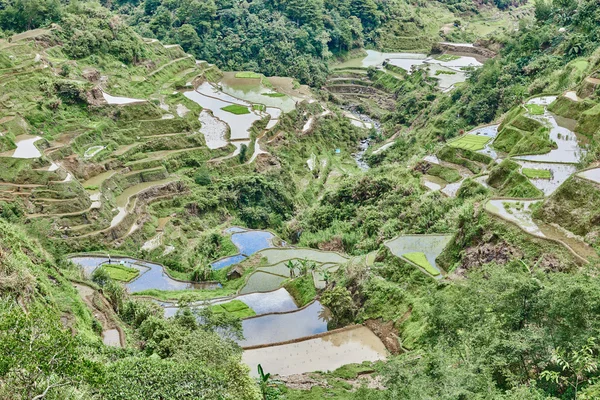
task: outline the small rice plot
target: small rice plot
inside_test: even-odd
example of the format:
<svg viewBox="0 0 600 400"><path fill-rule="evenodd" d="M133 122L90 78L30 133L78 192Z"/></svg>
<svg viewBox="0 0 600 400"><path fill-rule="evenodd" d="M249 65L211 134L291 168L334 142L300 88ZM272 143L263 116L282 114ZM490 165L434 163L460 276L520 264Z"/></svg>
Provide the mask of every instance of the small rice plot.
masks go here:
<svg viewBox="0 0 600 400"><path fill-rule="evenodd" d="M101 267L111 278L111 279L123 282L128 282L136 278L139 274L139 270L128 266L115 264L116 265L104 265Z"/></svg>
<svg viewBox="0 0 600 400"><path fill-rule="evenodd" d="M211 306L211 310L215 313L220 314L229 314L235 317L240 318L246 318L257 314L246 304L240 300L232 300L232 301L225 303Z"/></svg>
<svg viewBox="0 0 600 400"><path fill-rule="evenodd" d="M249 114L250 112L248 108L248 107L240 105L234 104L233 104L220 108L224 111L237 115Z"/></svg>
<svg viewBox="0 0 600 400"><path fill-rule="evenodd" d="M527 177L531 179L551 179L552 177L551 171L547 169L540 169L526 168L522 168L522 173Z"/></svg>
<svg viewBox="0 0 600 400"><path fill-rule="evenodd" d="M286 276L277 275L262 271L258 271L251 274L244 286L240 291L239 294L245 294L259 292L265 292L274 290L278 289L287 278Z"/></svg>
<svg viewBox="0 0 600 400"><path fill-rule="evenodd" d="M545 109L543 106L536 104L526 104L526 107L530 114L533 115L543 115L545 111Z"/></svg>
<svg viewBox="0 0 600 400"><path fill-rule="evenodd" d="M441 254L452 238L452 235L434 234L432 235L401 235L384 243L386 247L390 250L392 254L409 262L417 266L427 273L435 277L441 277L441 271L436 262L436 258Z"/></svg>
<svg viewBox="0 0 600 400"><path fill-rule="evenodd" d="M492 139L490 137L477 135L466 134L452 141L448 142L448 145L452 147L464 149L474 151L478 151L484 149L486 144Z"/></svg>
<svg viewBox="0 0 600 400"><path fill-rule="evenodd" d="M269 266L258 268L258 271L268 272L269 273L286 277L290 277L290 270L293 269L295 277L300 274L300 260L288 260L288 261L284 261L271 266ZM293 268L289 267L293 266Z"/></svg>
<svg viewBox="0 0 600 400"><path fill-rule="evenodd" d="M266 259L268 265L274 265L283 261L296 259L312 261L319 263L344 263L348 261L348 258L341 255L335 252L323 251L313 249L301 248L284 248L278 249L272 248L274 249L265 249L260 252L261 256Z"/></svg>
<svg viewBox="0 0 600 400"><path fill-rule="evenodd" d="M245 78L258 79L262 78L262 75L255 72L249 71L246 71L242 72L237 72L235 75L236 78Z"/></svg>
<svg viewBox="0 0 600 400"><path fill-rule="evenodd" d="M427 259L425 254L421 252L414 252L412 253L407 253L403 255L403 257L417 265L422 268L426 271L433 276L437 276L441 273L436 268L431 265Z"/></svg>

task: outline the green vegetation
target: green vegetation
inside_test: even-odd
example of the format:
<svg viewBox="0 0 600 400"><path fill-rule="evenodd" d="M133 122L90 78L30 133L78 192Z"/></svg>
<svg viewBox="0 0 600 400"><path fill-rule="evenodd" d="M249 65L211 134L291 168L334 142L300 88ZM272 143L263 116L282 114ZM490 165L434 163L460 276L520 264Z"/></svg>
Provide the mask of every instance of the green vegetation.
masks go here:
<svg viewBox="0 0 600 400"><path fill-rule="evenodd" d="M210 307L212 312L216 314L222 313L226 313L236 318L240 318L241 319L256 315L256 314L253 310L240 300L233 300L224 304L214 305Z"/></svg>
<svg viewBox="0 0 600 400"><path fill-rule="evenodd" d="M550 171L551 170L543 169L539 169L523 168L522 171L523 175L527 176L528 178L535 179L551 179L552 175Z"/></svg>
<svg viewBox="0 0 600 400"><path fill-rule="evenodd" d="M103 265L101 268L108 274L110 278L118 281L125 282L129 282L135 278L139 275L139 271L135 268L129 267L122 265Z"/></svg>
<svg viewBox="0 0 600 400"><path fill-rule="evenodd" d="M520 173L519 170L521 169L520 165L513 161L506 159L496 166L491 170L487 182L490 186L496 189L500 195L507 197L526 198L533 198L542 197L543 193L532 184L527 177Z"/></svg>
<svg viewBox="0 0 600 400"><path fill-rule="evenodd" d="M465 135L455 140L449 142L448 145L454 147L474 151L480 150L484 148L486 144L490 141L490 138L485 136L471 135Z"/></svg>
<svg viewBox="0 0 600 400"><path fill-rule="evenodd" d="M239 72L235 74L235 77L238 78L246 78L261 79L262 77L262 75L254 72L249 71L247 72Z"/></svg>
<svg viewBox="0 0 600 400"><path fill-rule="evenodd" d="M548 107L554 114L573 119L556 121L588 136L581 169L599 158L600 101L597 87L600 34L596 1L453 1L421 2L370 0L299 1L159 0L87 2L13 0L0 5L0 152L13 151L18 134L42 136L35 146L44 154L37 159L0 158L0 399L270 399L552 399L598 398L600 372L597 259L584 266L565 245L529 234L484 208L491 197L540 198L527 210L523 201L510 208L511 217L531 211L535 223L557 224L591 246L588 255L600 248L600 189L592 181L571 177L546 199L528 178L550 179L549 170L523 169L510 156L543 153L555 148L547 127L527 115L543 112L543 107L522 106L527 97L576 91L577 101L562 97ZM391 352L386 362L347 366L330 373L314 373L310 390L293 389L270 379L271 366L263 365L258 383L241 361L242 320L256 313L240 300L190 310L191 302L275 289L283 285L300 307L318 298L331 312L328 329L363 323L379 335ZM244 115L288 96L298 101L272 130L266 129L267 117L250 127L250 146L207 148L210 123L198 121L202 108L181 93L204 81L219 84L222 68L241 78L256 78L266 96L251 99L252 109L235 104L224 109ZM441 41L475 43L479 52L497 52L481 67L466 71L469 79L447 92L441 91L424 69L408 73L396 66L328 68L331 63L363 54L363 47L383 51L420 50L443 53ZM162 263L176 279L220 282L216 290L147 291L130 295L123 284L138 272L112 265L98 268L88 280L65 256L80 251L135 257ZM292 247L267 250L235 266L213 271L210 262L239 252L226 229L235 226L270 230ZM493 146L500 151L501 164L480 152L488 138L462 134L479 125L502 120ZM454 197L422 187L423 173L454 183L468 174ZM420 234L446 234L435 261L452 278L443 280L428 259L431 249ZM375 128L368 132L354 127L343 114L348 110L374 118ZM394 255L386 245L391 238L415 234L414 247ZM371 168L363 172L354 159L359 141L368 137L371 145L363 157ZM130 105L104 104L102 90L112 95L147 100ZM155 300L175 300L181 309L170 319ZM422 161L425 156L437 155L443 166ZM127 211L120 223L113 223L118 211ZM443 54L437 59L451 62L456 56ZM303 133L303 126L312 118L312 129Z"/></svg>
<svg viewBox="0 0 600 400"><path fill-rule="evenodd" d="M526 104L526 107L530 114L533 115L543 115L545 111L543 106L542 106L535 104Z"/></svg>
<svg viewBox="0 0 600 400"><path fill-rule="evenodd" d="M427 171L428 175L436 176L450 183L457 182L462 178L459 172L455 169L447 167L441 165L433 164Z"/></svg>
<svg viewBox="0 0 600 400"><path fill-rule="evenodd" d="M284 285L286 289L294 299L296 303L300 308L311 302L315 298L316 294L316 290L314 284L313 278L311 273L308 273L290 281Z"/></svg>
<svg viewBox="0 0 600 400"><path fill-rule="evenodd" d="M427 259L424 253L418 252L409 253L403 254L403 257L421 267L427 271L427 272L433 276L437 276L441 273L434 267L433 267Z"/></svg>
<svg viewBox="0 0 600 400"><path fill-rule="evenodd" d="M437 60L445 62L452 61L456 60L460 58L460 56L453 55L449 54L443 54L433 57Z"/></svg>
<svg viewBox="0 0 600 400"><path fill-rule="evenodd" d="M233 105L226 106L221 109L228 112L229 112L233 114L240 115L245 114L249 114L250 112L248 108L249 107L239 105L231 104Z"/></svg>
<svg viewBox="0 0 600 400"><path fill-rule="evenodd" d="M276 92L274 93L262 93L263 96L271 97L274 98L285 97L287 96L283 93Z"/></svg>

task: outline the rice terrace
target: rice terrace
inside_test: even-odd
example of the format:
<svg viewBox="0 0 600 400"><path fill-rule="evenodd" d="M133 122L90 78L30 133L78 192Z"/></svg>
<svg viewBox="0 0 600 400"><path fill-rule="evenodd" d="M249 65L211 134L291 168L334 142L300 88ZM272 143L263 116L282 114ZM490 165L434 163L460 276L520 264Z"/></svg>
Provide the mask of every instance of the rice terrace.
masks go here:
<svg viewBox="0 0 600 400"><path fill-rule="evenodd" d="M592 0L487 1L317 0L70 2L62 0L6 0L0 9L0 400L110 399L305 400L600 399L600 308L600 31L598 3Z"/></svg>

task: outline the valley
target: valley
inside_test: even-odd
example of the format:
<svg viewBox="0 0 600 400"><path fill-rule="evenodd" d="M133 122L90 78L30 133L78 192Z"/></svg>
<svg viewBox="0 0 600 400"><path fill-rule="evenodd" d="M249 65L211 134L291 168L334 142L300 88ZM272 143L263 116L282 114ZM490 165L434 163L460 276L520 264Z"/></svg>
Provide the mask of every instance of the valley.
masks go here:
<svg viewBox="0 0 600 400"><path fill-rule="evenodd" d="M574 378L587 399L597 394L597 269L600 265L600 184L599 51L591 38L584 50L572 50L587 17L583 1L573 20L561 21L569 30L559 32L556 20L567 5L550 5L555 19L543 20L542 3L486 4L427 2L420 6L402 2L331 2L247 2L246 8L221 2L159 3L66 5L60 18L39 25L46 29L12 29L0 9L0 203L0 354L10 361L0 365L0 398L141 398L274 399L578 398ZM590 355L584 371L560 369L559 357L576 358L579 350ZM251 29L239 21L253 20L263 35L250 45ZM544 50L525 57L538 38ZM312 12L324 14L318 23L310 23ZM281 49L268 40L277 33L280 39Z"/></svg>

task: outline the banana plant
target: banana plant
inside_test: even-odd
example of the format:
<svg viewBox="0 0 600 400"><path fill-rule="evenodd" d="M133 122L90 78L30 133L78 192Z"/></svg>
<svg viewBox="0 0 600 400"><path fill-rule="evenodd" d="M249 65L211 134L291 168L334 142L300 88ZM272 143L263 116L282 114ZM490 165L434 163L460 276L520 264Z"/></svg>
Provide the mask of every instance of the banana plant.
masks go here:
<svg viewBox="0 0 600 400"><path fill-rule="evenodd" d="M265 374L261 365L262 364L258 364L259 383L262 395L264 400L268 399L267 398L267 392L268 382L270 378L270 373Z"/></svg>

